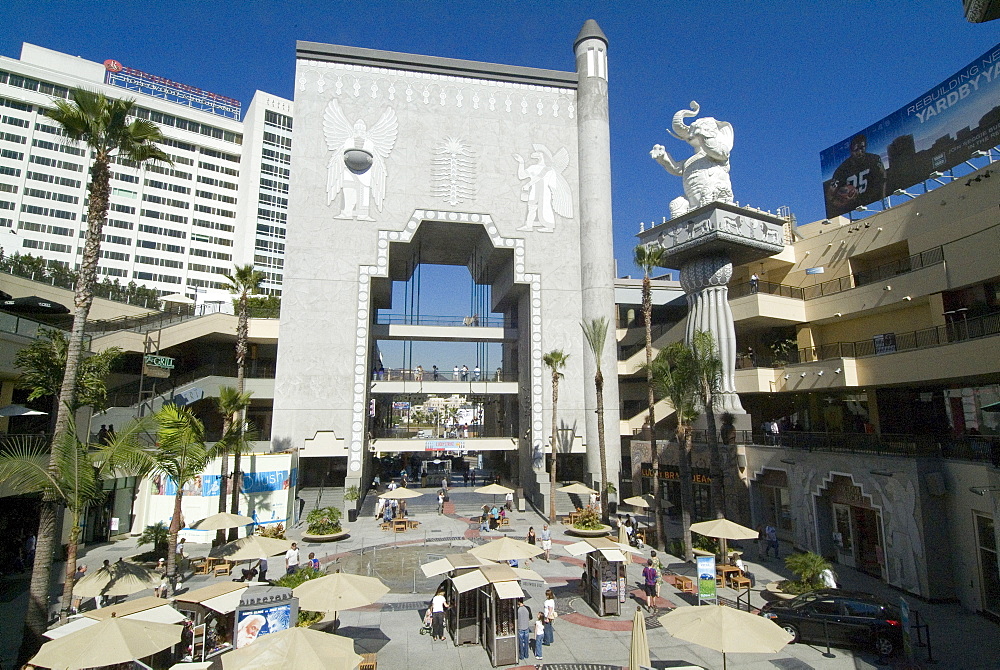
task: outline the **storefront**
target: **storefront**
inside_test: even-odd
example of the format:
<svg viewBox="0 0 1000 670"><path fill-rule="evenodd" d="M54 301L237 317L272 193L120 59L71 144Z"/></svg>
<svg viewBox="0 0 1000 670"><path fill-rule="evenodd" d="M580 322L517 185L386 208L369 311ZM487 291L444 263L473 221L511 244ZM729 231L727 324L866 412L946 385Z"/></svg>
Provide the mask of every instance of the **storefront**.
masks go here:
<svg viewBox="0 0 1000 670"><path fill-rule="evenodd" d="M791 499L787 471L772 469L765 469L753 482L754 491L756 495L756 501L760 506L760 513L757 517L766 525L773 526L777 531L780 540L791 541L794 537L794 524L790 504Z"/></svg>
<svg viewBox="0 0 1000 670"><path fill-rule="evenodd" d="M694 497L694 506L692 512L692 522L714 518L714 511L711 498L711 479L709 469L705 467L692 467L692 478ZM683 508L680 481L680 470L678 465L665 465L661 462L659 472L660 483L664 496L671 504L669 508L669 514L679 516ZM641 463L642 493L651 493L653 489L653 471L651 463Z"/></svg>
<svg viewBox="0 0 1000 670"><path fill-rule="evenodd" d="M849 477L835 474L820 494L818 504L820 514L828 511L831 516L834 543L836 550L835 558L838 563L854 568L880 579L885 579L885 555L881 513L872 503L872 499Z"/></svg>

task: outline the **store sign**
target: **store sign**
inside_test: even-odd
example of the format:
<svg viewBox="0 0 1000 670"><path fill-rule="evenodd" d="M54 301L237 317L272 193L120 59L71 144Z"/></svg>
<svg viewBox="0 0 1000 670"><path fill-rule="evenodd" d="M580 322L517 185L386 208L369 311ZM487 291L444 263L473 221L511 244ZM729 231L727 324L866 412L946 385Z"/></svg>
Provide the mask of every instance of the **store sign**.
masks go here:
<svg viewBox="0 0 1000 670"><path fill-rule="evenodd" d="M144 356L144 364L148 366L163 368L168 370L174 368L175 358L163 356L148 354Z"/></svg>
<svg viewBox="0 0 1000 670"><path fill-rule="evenodd" d="M675 466L661 466L659 472L659 479L671 481L680 481L680 474L679 469ZM711 478L708 474L707 470L697 468L693 468L692 473L692 482L699 484L711 484ZM647 463L643 463L641 467L641 475L644 477L653 477L653 472L651 464Z"/></svg>
<svg viewBox="0 0 1000 670"><path fill-rule="evenodd" d="M460 451L468 449L464 440L427 440L424 444L424 451Z"/></svg>

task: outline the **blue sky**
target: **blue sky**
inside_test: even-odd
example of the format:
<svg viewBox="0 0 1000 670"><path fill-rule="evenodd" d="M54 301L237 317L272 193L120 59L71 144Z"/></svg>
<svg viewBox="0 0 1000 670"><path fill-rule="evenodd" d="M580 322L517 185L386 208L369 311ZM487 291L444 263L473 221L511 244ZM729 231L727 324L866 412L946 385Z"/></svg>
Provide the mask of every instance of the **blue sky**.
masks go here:
<svg viewBox="0 0 1000 670"><path fill-rule="evenodd" d="M305 40L562 70L573 69L572 43L585 18L596 18L609 38L615 250L620 275L637 272L630 259L640 221L661 220L670 199L681 193L681 183L648 158L649 147L659 142L680 158L688 155L687 146L666 134L672 113L696 99L705 114L733 123L736 132L731 171L737 201L765 209L788 205L801 223L823 218L819 152L885 116L950 75L1000 41L1000 21L971 25L964 20L961 0L847 1L831 0L598 2L552 0L475 2L400 2L178 1L139 2L4 0L0 54L16 58L24 40L99 62L111 57L138 69L248 102L257 88L292 98L295 40Z"/></svg>

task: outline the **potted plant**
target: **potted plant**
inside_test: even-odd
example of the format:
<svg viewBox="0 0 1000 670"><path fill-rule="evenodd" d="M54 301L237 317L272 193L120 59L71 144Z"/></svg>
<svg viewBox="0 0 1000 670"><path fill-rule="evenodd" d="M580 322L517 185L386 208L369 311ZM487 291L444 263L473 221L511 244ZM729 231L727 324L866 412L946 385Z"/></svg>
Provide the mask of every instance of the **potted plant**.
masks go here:
<svg viewBox="0 0 1000 670"><path fill-rule="evenodd" d="M612 528L601 523L600 515L594 507L588 505L581 510L577 515L577 519L569 530L570 533L583 536L594 537L608 534Z"/></svg>
<svg viewBox="0 0 1000 670"><path fill-rule="evenodd" d="M355 504L348 508L348 521L353 522L357 520L358 513L357 502L360 498L360 491L358 485L352 485L347 487L344 493L344 499L345 503L350 502Z"/></svg>
<svg viewBox="0 0 1000 670"><path fill-rule="evenodd" d="M313 509L307 516L307 529L303 536L303 541L312 542L319 542L337 539L344 536L340 522L342 515L341 510L336 507Z"/></svg>

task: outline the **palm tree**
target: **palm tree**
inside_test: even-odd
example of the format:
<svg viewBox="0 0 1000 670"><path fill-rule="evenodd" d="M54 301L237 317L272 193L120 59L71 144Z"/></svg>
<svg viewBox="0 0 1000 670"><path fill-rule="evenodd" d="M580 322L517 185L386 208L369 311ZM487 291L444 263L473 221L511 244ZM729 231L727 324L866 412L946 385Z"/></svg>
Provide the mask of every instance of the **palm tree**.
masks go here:
<svg viewBox="0 0 1000 670"><path fill-rule="evenodd" d="M704 409L706 420L706 440L710 455L711 495L714 513L717 518L725 518L725 501L721 453L719 449L717 428L714 409L714 398L719 391L722 372L722 363L712 333L704 331L696 331L689 346L698 387L699 405Z"/></svg>
<svg viewBox="0 0 1000 670"><path fill-rule="evenodd" d="M130 117L134 101L130 99L109 99L104 94L77 88L71 92L72 101L54 100L54 109L46 110L45 114L60 125L67 143L87 145L93 156L89 187L88 225L74 300L74 315L55 425L56 440L69 429L71 416L75 407L78 371L83 353L84 330L92 302L103 227L107 217L110 191L110 164L113 158L121 158L138 167L152 161L170 162L169 158L155 143L164 139L158 127L150 121ZM56 538L57 501L45 493L41 508L35 558L29 592L29 602L25 619L26 631L20 655L30 655L42 645L45 628L51 565ZM56 469L54 451L50 459L50 468Z"/></svg>
<svg viewBox="0 0 1000 670"><path fill-rule="evenodd" d="M225 513L229 502L226 496L226 482L230 476L228 469L228 456L230 451L238 453L240 426L233 420L234 416L243 411L249 404L252 393L241 393L235 388L228 386L222 386L219 390L219 396L216 400L219 411L223 418L222 435L214 450L216 455L221 458L219 499L218 512ZM216 544L220 545L226 542L226 531L221 529L217 531Z"/></svg>
<svg viewBox="0 0 1000 670"><path fill-rule="evenodd" d="M181 528L183 487L202 474L210 459L210 454L204 443L204 428L202 422L187 407L179 407L173 404L165 404L154 416L156 427L157 449L149 455L149 468L167 477L176 486L173 515L170 522L167 561L167 577L173 584L176 580L176 554L177 536Z"/></svg>
<svg viewBox="0 0 1000 670"><path fill-rule="evenodd" d="M22 372L18 382L20 386L31 389L27 401L48 396L52 398L52 418L58 414L58 402L66 367L68 340L64 332L56 329L40 328L38 332L39 336L28 346L18 351L15 357L15 364ZM106 378L112 365L121 355L123 350L118 347L111 347L84 359L79 365L76 386L74 411L88 405L97 411L104 410L107 395Z"/></svg>
<svg viewBox="0 0 1000 670"><path fill-rule="evenodd" d="M77 549L82 527L82 520L88 506L101 502L105 497L101 481L126 475L130 476L141 475L143 470L142 450L138 437L145 429L145 422L133 422L124 427L109 443L91 445L77 440L74 422L70 421L70 430L62 434L52 445L51 452L45 447L35 447L15 439L0 457L0 478L11 491L19 494L42 493L65 507L70 515L70 529L67 546L66 574L59 616L64 620L71 605L77 561ZM50 458L55 464L54 468L49 466Z"/></svg>
<svg viewBox="0 0 1000 670"><path fill-rule="evenodd" d="M698 381L694 370L691 349L681 342L676 342L661 350L651 365L653 382L656 392L670 400L675 410L677 421L676 437L680 453L679 468L682 504L681 515L685 560L690 561L693 557L690 525L694 501L691 461L692 444L691 423L697 416L698 390ZM656 518L657 536L663 538L662 516ZM659 475L659 471L653 471L654 481Z"/></svg>
<svg viewBox="0 0 1000 670"><path fill-rule="evenodd" d="M558 391L559 379L562 375L558 370L565 368L569 355L560 350L555 350L543 355L543 362L551 370L552 388L552 402L551 445L550 496L549 517L550 523L554 523L556 518L556 507L555 498L557 483L557 448L558 444L557 421Z"/></svg>
<svg viewBox="0 0 1000 670"><path fill-rule="evenodd" d="M656 444L655 400L652 363L653 359L651 323L652 319L652 296L650 275L653 269L659 266L663 258L663 247L640 245L634 249L634 263L643 270L642 297L642 309L645 333L646 374L648 409L648 422L650 427L651 457L654 475L652 479L653 513L656 519L656 545L663 548L662 519L659 473L659 451Z"/></svg>
<svg viewBox="0 0 1000 670"><path fill-rule="evenodd" d="M249 300L251 295L259 293L260 285L264 278L263 273L256 270L250 264L242 266L235 266L232 273L223 275L227 281L225 288L236 297L238 320L236 339L237 388L238 394L243 394L245 389L245 363L248 345ZM242 480L242 473L240 469L240 454L237 450L234 454L232 479L233 481L230 513L239 514L239 496ZM244 422L244 408L236 412L236 424L242 429ZM238 528L229 529L229 541L237 539Z"/></svg>
<svg viewBox="0 0 1000 670"><path fill-rule="evenodd" d="M602 356L605 346L608 329L608 321L606 317L592 319L581 324L588 345L594 356L596 365L595 380L597 407L599 451L601 468L601 499L602 523L609 524L608 493L608 485L604 417L604 378L602 370Z"/></svg>

